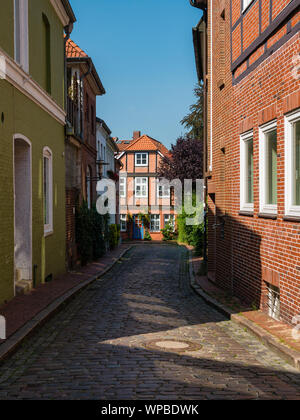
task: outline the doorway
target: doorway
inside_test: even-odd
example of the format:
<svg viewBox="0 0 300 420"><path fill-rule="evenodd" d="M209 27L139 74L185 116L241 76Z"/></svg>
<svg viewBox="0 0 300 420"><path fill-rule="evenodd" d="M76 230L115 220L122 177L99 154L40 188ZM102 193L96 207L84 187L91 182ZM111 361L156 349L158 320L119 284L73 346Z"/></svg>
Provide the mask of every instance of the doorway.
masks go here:
<svg viewBox="0 0 300 420"><path fill-rule="evenodd" d="M14 138L14 223L14 259L15 285L20 281L32 281L32 174L31 151L31 144L27 138L17 134Z"/></svg>

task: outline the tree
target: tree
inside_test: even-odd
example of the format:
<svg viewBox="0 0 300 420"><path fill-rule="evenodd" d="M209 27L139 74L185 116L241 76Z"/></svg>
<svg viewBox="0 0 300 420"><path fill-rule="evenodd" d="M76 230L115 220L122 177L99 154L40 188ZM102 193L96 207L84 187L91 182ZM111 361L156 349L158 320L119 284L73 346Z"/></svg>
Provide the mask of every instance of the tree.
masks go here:
<svg viewBox="0 0 300 420"><path fill-rule="evenodd" d="M191 105L189 109L190 113L184 117L181 123L188 131L189 137L195 138L201 140L203 139L203 109L204 105L203 98L203 84L198 83L194 89L194 93L197 100L195 104Z"/></svg>
<svg viewBox="0 0 300 420"><path fill-rule="evenodd" d="M203 143L198 139L189 137L187 134L186 136L178 138L176 144L171 146L170 156L164 157L160 166L158 173L160 178L165 178L169 180L179 179L183 182L185 178L194 180L198 179L202 179L203 169Z"/></svg>

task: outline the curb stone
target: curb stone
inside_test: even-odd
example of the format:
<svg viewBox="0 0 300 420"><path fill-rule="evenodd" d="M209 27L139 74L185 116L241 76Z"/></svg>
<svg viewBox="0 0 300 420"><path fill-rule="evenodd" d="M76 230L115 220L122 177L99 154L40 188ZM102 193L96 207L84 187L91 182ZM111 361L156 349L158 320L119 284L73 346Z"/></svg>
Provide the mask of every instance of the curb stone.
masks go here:
<svg viewBox="0 0 300 420"><path fill-rule="evenodd" d="M58 312L65 305L77 296L77 295L91 284L102 277L110 271L135 245L132 245L125 249L118 258L110 264L107 268L95 275L94 275L80 284L74 287L55 300L30 320L26 322L23 326L4 342L0 346L0 363L18 349L24 341L26 339L31 336L34 332L43 325Z"/></svg>
<svg viewBox="0 0 300 420"><path fill-rule="evenodd" d="M242 315L237 314L229 308L216 300L216 299L206 293L196 282L193 268L192 251L189 250L189 262L190 284L193 291L205 301L209 305L221 313L233 322L238 325L245 328L263 343L268 348L286 361L286 362L300 371L300 353L284 345L277 339L261 327L248 319Z"/></svg>

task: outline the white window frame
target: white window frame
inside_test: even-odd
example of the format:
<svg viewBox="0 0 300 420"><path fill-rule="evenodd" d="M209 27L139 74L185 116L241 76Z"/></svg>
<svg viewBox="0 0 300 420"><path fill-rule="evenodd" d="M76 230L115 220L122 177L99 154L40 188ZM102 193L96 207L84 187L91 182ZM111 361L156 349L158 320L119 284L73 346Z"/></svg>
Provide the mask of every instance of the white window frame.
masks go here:
<svg viewBox="0 0 300 420"><path fill-rule="evenodd" d="M247 9L254 0L243 0L243 12Z"/></svg>
<svg viewBox="0 0 300 420"><path fill-rule="evenodd" d="M164 228L166 228L169 223L172 226L173 228L175 232L175 215L173 214L164 214ZM167 222L166 220L167 218ZM171 222L172 220L172 224Z"/></svg>
<svg viewBox="0 0 300 420"><path fill-rule="evenodd" d="M293 174L293 169L294 165L293 158L293 143L292 145L293 137L293 124L300 121L300 108L298 110L290 114L285 117L285 216L292 217L300 217L300 206L294 205L293 204L294 185Z"/></svg>
<svg viewBox="0 0 300 420"><path fill-rule="evenodd" d="M160 199L169 199L171 194L170 193L170 186L168 185L159 185L159 183L158 182L157 189L157 197ZM165 189L168 189L168 193L166 195L165 193ZM162 194L160 194L160 190L162 190Z"/></svg>
<svg viewBox="0 0 300 420"><path fill-rule="evenodd" d="M260 201L260 213L263 213L273 215L277 215L278 209L278 204L267 204L266 201L266 188L267 178L268 174L266 173L267 157L266 152L267 134L275 130L277 131L277 122L276 120L259 127L259 169L260 167L259 176ZM278 188L277 191L278 194Z"/></svg>
<svg viewBox="0 0 300 420"><path fill-rule="evenodd" d="M147 153L135 153L135 166L140 167L147 167L149 162L149 154ZM146 156L146 163L143 163L143 156ZM140 159L141 163L138 163L139 157L140 155Z"/></svg>
<svg viewBox="0 0 300 420"><path fill-rule="evenodd" d="M242 211L254 213L254 203L247 203L246 200L246 182L247 178L246 169L247 171L246 162L246 143L251 140L253 141L253 132L252 130L246 133L245 133L240 136L240 210Z"/></svg>
<svg viewBox="0 0 300 420"><path fill-rule="evenodd" d="M150 217L150 231L154 233L160 232L161 230L161 219L160 214L152 214ZM153 229L152 226L153 222L156 226L157 221L159 224L159 228L157 229Z"/></svg>
<svg viewBox="0 0 300 420"><path fill-rule="evenodd" d="M136 178L135 179L135 197L139 199L148 198L148 178L142 177L138 177ZM137 192L137 186L140 185L141 187L141 195L138 195ZM145 195L142 195L143 190L142 186L145 184L146 188L146 192ZM147 182L144 183L144 181L145 181Z"/></svg>
<svg viewBox="0 0 300 420"><path fill-rule="evenodd" d="M14 49L15 61L21 66L23 70L27 73L29 72L29 40L28 17L28 0L14 0ZM17 38L17 29L16 24L17 26L16 18L17 6L19 9L19 41ZM17 57L19 54L19 60Z"/></svg>
<svg viewBox="0 0 300 420"><path fill-rule="evenodd" d="M123 232L127 232L127 215L125 214L121 214L120 217L120 231ZM125 223L125 228L123 228L123 223Z"/></svg>
<svg viewBox="0 0 300 420"><path fill-rule="evenodd" d="M125 177L121 177L120 176L119 189L120 198L126 198L127 194L127 178ZM124 192L122 194L121 191L121 186L125 187L124 188Z"/></svg>
<svg viewBox="0 0 300 420"><path fill-rule="evenodd" d="M53 155L51 149L47 147L46 146L43 150L43 203L45 202L44 199L45 199L44 195L45 193L44 188L45 178L45 159L48 159L48 178L49 182L48 189L49 187L48 198L48 211L49 223L44 223L44 235L47 236L53 233Z"/></svg>

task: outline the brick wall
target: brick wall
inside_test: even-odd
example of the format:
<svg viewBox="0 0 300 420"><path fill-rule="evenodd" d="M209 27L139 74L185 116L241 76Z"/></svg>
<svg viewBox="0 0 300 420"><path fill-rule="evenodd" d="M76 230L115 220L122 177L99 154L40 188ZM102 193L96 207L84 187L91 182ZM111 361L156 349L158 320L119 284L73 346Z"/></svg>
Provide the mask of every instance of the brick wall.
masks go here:
<svg viewBox="0 0 300 420"><path fill-rule="evenodd" d="M300 81L294 73L295 59L300 52L299 13L297 9L251 52L251 46L257 41L257 37L267 28L289 2L283 1L273 2L272 17L270 22L270 0L262 0L262 13L257 25L258 9L259 1L255 1L241 18L241 0L232 0L232 15L229 1L217 1L212 12L208 10L208 45L210 46L211 17L213 21L213 34L212 43L213 49L209 51L208 66L208 165L212 170L208 177L209 242L208 251L210 278L246 301L267 310L266 299L267 293L266 282L280 287L281 297L281 316L284 321L291 322L293 316L300 313L300 223L296 221L288 221L284 219L284 114L300 106ZM259 217L259 126L273 119L277 120L278 134L278 216L276 220ZM240 134L252 129L254 138L254 213L250 215L240 214ZM219 24L225 4L225 41L226 45L224 85L220 88L220 41ZM248 47L249 55L232 72L232 64ZM210 141L211 125L213 142L211 159ZM212 104L212 117L209 115Z"/></svg>

